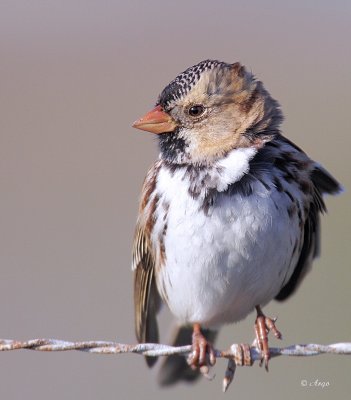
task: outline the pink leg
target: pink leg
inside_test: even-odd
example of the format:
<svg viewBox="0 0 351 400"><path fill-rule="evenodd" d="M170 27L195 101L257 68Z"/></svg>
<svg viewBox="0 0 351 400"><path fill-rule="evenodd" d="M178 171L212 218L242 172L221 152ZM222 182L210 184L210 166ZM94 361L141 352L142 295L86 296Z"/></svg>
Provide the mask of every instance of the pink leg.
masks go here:
<svg viewBox="0 0 351 400"><path fill-rule="evenodd" d="M275 325L276 319L272 319L268 317L266 317L262 311L260 306L256 306L257 316L255 321L255 325L256 343L262 354L262 358L261 365L263 361L265 366L265 367L268 372L268 365L270 357L270 353L268 343L268 334L271 330L275 337L282 340L282 334L278 330Z"/></svg>

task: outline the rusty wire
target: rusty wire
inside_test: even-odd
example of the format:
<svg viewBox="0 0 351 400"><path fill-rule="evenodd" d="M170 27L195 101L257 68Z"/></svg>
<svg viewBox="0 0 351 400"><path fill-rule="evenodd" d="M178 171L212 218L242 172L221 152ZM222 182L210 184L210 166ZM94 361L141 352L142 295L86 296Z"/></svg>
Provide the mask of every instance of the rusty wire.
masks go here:
<svg viewBox="0 0 351 400"><path fill-rule="evenodd" d="M26 341L18 341L14 340L0 339L0 351L6 351L23 349L41 351L68 351L73 350L99 354L110 354L133 353L150 356L184 355L185 356L190 354L192 350L192 345L176 347L160 344L147 343L135 345L104 341L79 341L75 342L52 339L34 339ZM229 385L233 381L236 366L250 366L256 361L261 361L261 353L254 345L240 344L232 344L228 350L215 350L215 354L216 358L224 358L228 359L228 364L223 382L223 391L226 391ZM279 356L314 356L324 354L351 355L351 342L347 343L337 343L328 345L314 344L299 344L281 348L271 347L270 352L271 358Z"/></svg>

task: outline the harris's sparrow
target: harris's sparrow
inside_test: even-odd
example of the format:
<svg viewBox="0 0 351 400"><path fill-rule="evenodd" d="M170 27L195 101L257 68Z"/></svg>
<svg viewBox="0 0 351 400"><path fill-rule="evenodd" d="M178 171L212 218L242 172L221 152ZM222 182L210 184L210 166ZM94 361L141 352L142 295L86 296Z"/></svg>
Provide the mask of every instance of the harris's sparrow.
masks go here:
<svg viewBox="0 0 351 400"><path fill-rule="evenodd" d="M259 81L239 63L229 64L217 61L206 60L188 69L175 78L162 92L154 109L133 124L135 128L158 134L160 156L148 172L143 186L133 250L134 290L136 335L139 342L158 342L158 331L156 317L162 302L167 304L180 325L174 340L175 345L192 344L193 351L188 361L179 356L171 356L164 362L160 380L161 384L170 384L182 379L191 381L199 375L197 368L215 364L215 358L211 343L215 338L218 327L244 318L256 308L257 314L255 325L257 344L267 367L269 355L267 335L269 331L280 337L273 320L264 315L260 308L273 299L284 300L293 294L310 268L313 260L319 253L320 214L326 210L322 195L339 193L339 183L320 165L312 160L298 147L281 134L279 128L283 118L278 102L272 98ZM152 365L155 359L147 358L148 365Z"/></svg>

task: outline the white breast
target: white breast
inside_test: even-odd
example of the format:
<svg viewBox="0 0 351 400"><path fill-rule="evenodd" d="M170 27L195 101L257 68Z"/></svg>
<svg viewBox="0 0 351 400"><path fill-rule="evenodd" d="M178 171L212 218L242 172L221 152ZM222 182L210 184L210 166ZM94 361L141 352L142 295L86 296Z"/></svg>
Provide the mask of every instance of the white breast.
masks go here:
<svg viewBox="0 0 351 400"><path fill-rule="evenodd" d="M214 326L244 318L257 305L264 305L272 299L291 275L293 268L297 261L297 255L292 257L293 249L300 237L298 221L292 220L287 213L286 196L273 188L269 190L258 181L254 183L254 192L249 196L236 195L221 196L207 215L201 208L204 192L194 199L189 192L190 181L181 169L174 172L161 167L156 188L160 199L156 212L157 216L151 239L158 254L159 238L163 234L165 256L164 264L157 275L157 284L160 292L173 314L183 323L200 323L204 326ZM229 184L238 180L248 169L248 162L254 153L241 149L237 156L230 154L231 160L225 159L213 180L223 192ZM166 228L164 213L167 205Z"/></svg>

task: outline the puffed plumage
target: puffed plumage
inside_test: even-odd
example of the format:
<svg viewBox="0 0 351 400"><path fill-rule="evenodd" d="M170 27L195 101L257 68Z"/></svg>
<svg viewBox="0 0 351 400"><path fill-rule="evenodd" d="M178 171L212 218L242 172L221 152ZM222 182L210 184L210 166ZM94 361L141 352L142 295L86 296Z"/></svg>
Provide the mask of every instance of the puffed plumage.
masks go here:
<svg viewBox="0 0 351 400"><path fill-rule="evenodd" d="M143 186L133 249L134 290L136 335L139 342L158 342L158 331L156 317L162 302L166 303L181 327L174 339L175 344L190 344L192 339L190 325L201 326L203 335L213 340L217 329L222 325L243 319L258 306L263 306L273 299L284 300L293 293L310 268L313 260L319 253L320 214L325 211L323 193L334 194L340 191L339 183L321 166L312 160L299 148L279 132L282 115L279 104L272 98L259 81L239 63L230 64L207 60L188 69L171 82L162 92L154 109L133 125L159 135L160 157L148 172ZM182 357L173 357L165 361L160 380L164 385L181 379L192 380L198 375L191 371ZM153 364L154 359L148 359L149 365Z"/></svg>

